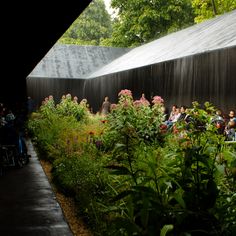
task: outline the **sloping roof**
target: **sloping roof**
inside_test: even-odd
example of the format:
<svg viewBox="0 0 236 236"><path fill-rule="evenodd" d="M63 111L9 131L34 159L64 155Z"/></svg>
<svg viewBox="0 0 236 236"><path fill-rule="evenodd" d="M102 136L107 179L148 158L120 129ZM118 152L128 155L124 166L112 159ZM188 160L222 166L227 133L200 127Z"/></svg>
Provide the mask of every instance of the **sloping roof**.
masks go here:
<svg viewBox="0 0 236 236"><path fill-rule="evenodd" d="M102 47L98 46L87 46L69 45L55 44L27 77L65 78L78 78L82 79L88 77L89 74L109 63L115 59L121 56L131 49L123 48Z"/></svg>
<svg viewBox="0 0 236 236"><path fill-rule="evenodd" d="M185 29L168 35L144 45L137 47L93 73L88 77L95 78L104 75L127 70L170 60L201 53L222 48L234 46L236 45L236 10L225 14L195 25Z"/></svg>

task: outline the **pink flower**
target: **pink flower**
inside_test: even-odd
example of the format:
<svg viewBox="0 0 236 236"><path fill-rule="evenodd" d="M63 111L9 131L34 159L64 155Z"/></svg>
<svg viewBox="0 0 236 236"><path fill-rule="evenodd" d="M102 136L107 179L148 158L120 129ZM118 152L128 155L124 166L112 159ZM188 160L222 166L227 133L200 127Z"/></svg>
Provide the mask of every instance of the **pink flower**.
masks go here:
<svg viewBox="0 0 236 236"><path fill-rule="evenodd" d="M125 90L121 90L118 95L119 96L127 96L132 97L132 92L130 90L124 89Z"/></svg>
<svg viewBox="0 0 236 236"><path fill-rule="evenodd" d="M154 96L152 102L154 104L163 104L164 102L164 100L159 96Z"/></svg>
<svg viewBox="0 0 236 236"><path fill-rule="evenodd" d="M140 100L136 100L133 102L134 106L138 107L142 105L142 102Z"/></svg>
<svg viewBox="0 0 236 236"><path fill-rule="evenodd" d="M71 97L71 94L68 93L66 96L67 99L71 99L72 95Z"/></svg>
<svg viewBox="0 0 236 236"><path fill-rule="evenodd" d="M78 97L76 96L74 96L73 101L74 103L78 103Z"/></svg>
<svg viewBox="0 0 236 236"><path fill-rule="evenodd" d="M115 103L111 104L111 108L110 106L111 110L116 109L117 105L118 104L113 104Z"/></svg>
<svg viewBox="0 0 236 236"><path fill-rule="evenodd" d="M150 105L149 101L145 98L141 97L143 98L140 98L140 101L142 105L149 106Z"/></svg>
<svg viewBox="0 0 236 236"><path fill-rule="evenodd" d="M129 107L129 103L126 99L123 103L123 107Z"/></svg>

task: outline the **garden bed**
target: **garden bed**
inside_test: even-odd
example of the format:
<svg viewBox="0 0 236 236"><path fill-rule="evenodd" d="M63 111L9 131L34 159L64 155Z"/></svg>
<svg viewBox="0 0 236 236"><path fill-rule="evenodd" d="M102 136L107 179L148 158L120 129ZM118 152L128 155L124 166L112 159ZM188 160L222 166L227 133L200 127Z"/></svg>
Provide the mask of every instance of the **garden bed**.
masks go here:
<svg viewBox="0 0 236 236"><path fill-rule="evenodd" d="M77 208L75 205L74 199L70 197L67 197L58 191L56 187L54 185L52 181L52 176L51 172L52 166L50 162L44 160L40 160L41 165L52 187L58 201L62 209L64 215L74 236L92 236L92 234L87 228L83 221L77 216Z"/></svg>
<svg viewBox="0 0 236 236"><path fill-rule="evenodd" d="M94 115L89 113L84 103L80 104L74 102L69 95L64 97L60 104L55 105L53 98L47 99L37 112L33 114L28 125L31 134L39 151L39 156L50 162L41 161L50 180L56 188L58 198L68 220L73 222L71 228L75 227L75 231L83 233L86 227L96 236L159 235L220 235L231 235L236 229L235 213L236 201L236 155L234 147L225 143L225 137L219 134L217 127L212 121L216 109L210 103L206 102L203 107L195 101L187 114L192 118L188 121L177 122L170 129L165 125L164 102L162 98L158 96L153 97L152 105L144 99L134 101L130 90L124 90L119 93L119 102L113 105L109 116ZM77 217L86 223L81 226L81 221L77 221Z"/></svg>

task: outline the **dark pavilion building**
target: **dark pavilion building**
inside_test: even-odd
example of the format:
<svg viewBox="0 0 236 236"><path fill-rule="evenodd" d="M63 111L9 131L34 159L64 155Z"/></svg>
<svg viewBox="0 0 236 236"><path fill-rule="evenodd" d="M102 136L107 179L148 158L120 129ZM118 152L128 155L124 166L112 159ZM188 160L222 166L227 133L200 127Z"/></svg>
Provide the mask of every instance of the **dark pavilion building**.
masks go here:
<svg viewBox="0 0 236 236"><path fill-rule="evenodd" d="M236 109L236 11L233 11L163 37L141 46L134 48L116 48L89 46L63 45L56 44L27 77L27 88L28 94L40 102L48 95L53 95L56 100L59 100L63 94L70 93L80 99L87 98L90 105L94 111L98 111L105 96L109 96L111 102L117 102L117 98L118 92L122 89L130 89L135 99L140 98L143 92L150 101L152 96L159 95L165 100L166 107L170 108L172 104L191 106L192 101L197 101L202 104L207 100L226 112L230 109Z"/></svg>

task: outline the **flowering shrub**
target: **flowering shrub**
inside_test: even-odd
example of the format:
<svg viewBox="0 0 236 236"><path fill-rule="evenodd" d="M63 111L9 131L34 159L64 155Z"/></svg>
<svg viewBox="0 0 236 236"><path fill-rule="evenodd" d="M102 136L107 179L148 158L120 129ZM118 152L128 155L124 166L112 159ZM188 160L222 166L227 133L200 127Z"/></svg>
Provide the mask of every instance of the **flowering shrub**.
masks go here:
<svg viewBox="0 0 236 236"><path fill-rule="evenodd" d="M151 103L143 96L138 100L133 101L132 92L128 89L120 91L118 103L112 105L111 113L105 117L97 115L86 115L87 101L83 100L78 105L77 98L72 99L70 95L63 96L62 101L56 107L52 97L46 98L38 113L33 113L29 126L33 133L36 141L45 152L43 157L48 156L53 164L54 179L57 185L64 193L73 195L80 204L79 208L93 228L96 235L165 235L165 232L170 231L170 235L201 235L204 231L212 235L233 235L236 229L235 213L236 201L235 189L236 171L236 155L234 150L225 145L223 136L218 133L215 124L211 122L215 108L209 103L205 103L203 110L196 101L188 110L189 122L177 122L170 133L164 122L164 100L159 96L154 96ZM75 119L79 113L82 118L78 121L86 120L88 122L79 122Z"/></svg>
<svg viewBox="0 0 236 236"><path fill-rule="evenodd" d="M231 181L219 170L223 168L222 163L217 161L217 156L224 156L225 150L223 137L218 134L215 126L210 122L215 108L209 103L205 103L205 108L201 109L197 102L193 102L193 108L188 111L192 121L188 123L180 122L174 126L173 132L168 132L163 122L164 115L163 105L164 101L161 97L155 96L152 101L153 105L149 106L146 102L139 100L133 102L129 92L120 93L119 101L115 110L111 113L106 134L108 138L112 157L111 162L107 167L114 175L118 176L117 180L122 179L116 184L112 184L118 193L113 199L115 203L111 207L120 218L119 225L123 224L122 230L138 235L159 235L162 228L170 225L174 235L195 231L197 235L204 231L208 231L213 235L220 235L224 232L231 232L231 229L220 228L218 219L219 215L227 204L219 204L223 200L222 196L227 195L235 203L235 197L220 185L227 182L234 189ZM224 212L225 225L231 223L233 213L229 203L228 210ZM232 157L236 154L228 154L229 166L233 164ZM165 135L166 139L159 139ZM230 217L226 217L227 211Z"/></svg>
<svg viewBox="0 0 236 236"><path fill-rule="evenodd" d="M119 94L119 99L118 104L114 105L110 115L108 117L109 122L108 127L107 133L109 137L107 137L109 145L118 143L123 142L122 140L126 136L128 136L136 142L143 142L141 141L149 142L153 142L157 141L160 142L162 136L161 127L164 120L163 103L164 102L162 98L157 96L160 99L156 99L152 107L147 99L142 97L140 100L133 101L132 92L126 89L127 90L122 90ZM104 136L105 140L107 138Z"/></svg>
<svg viewBox="0 0 236 236"><path fill-rule="evenodd" d="M164 100L159 96L154 96L152 102L154 104L161 104L161 106L164 102Z"/></svg>
<svg viewBox="0 0 236 236"><path fill-rule="evenodd" d="M69 94L65 95L67 96L62 96L62 98L59 104L57 104L56 109L57 114L64 116L74 116L78 121L81 120L86 120L88 116L89 113L87 108L85 104L83 102L78 104L77 99L77 97L74 97L72 100L72 96Z"/></svg>
<svg viewBox="0 0 236 236"><path fill-rule="evenodd" d="M50 97L46 97L42 103L42 105L40 107L39 111L42 116L46 118L49 118L52 112L53 114L55 111L55 103L52 95L48 96Z"/></svg>
<svg viewBox="0 0 236 236"><path fill-rule="evenodd" d="M130 90L126 89L125 90L121 90L118 95L120 97L128 97L132 98L132 92Z"/></svg>

